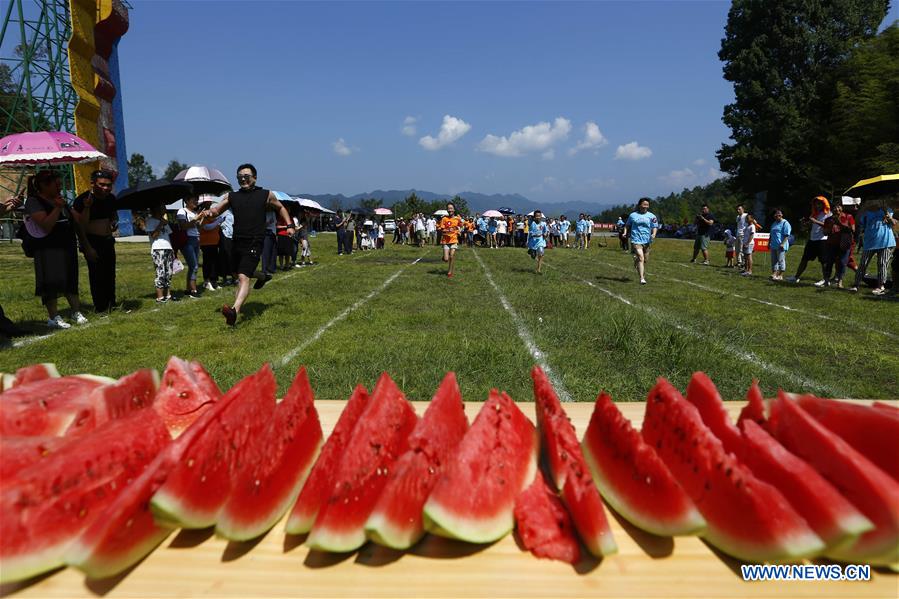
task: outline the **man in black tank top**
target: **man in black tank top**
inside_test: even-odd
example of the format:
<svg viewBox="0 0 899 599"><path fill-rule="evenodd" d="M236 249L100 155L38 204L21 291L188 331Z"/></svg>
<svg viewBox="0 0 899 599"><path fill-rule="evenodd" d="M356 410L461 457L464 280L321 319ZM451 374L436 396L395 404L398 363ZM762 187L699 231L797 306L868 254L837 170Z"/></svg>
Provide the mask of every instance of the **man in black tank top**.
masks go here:
<svg viewBox="0 0 899 599"><path fill-rule="evenodd" d="M234 218L232 242L232 271L238 273L238 285L233 306L224 305L221 311L229 327L234 325L241 308L249 293L249 278L257 278L254 289L260 289L270 279L272 275L256 272L262 254L266 225L266 212L275 211L283 221L289 223L293 222L284 206L280 203L272 192L256 186L256 168L250 164L242 164L237 171L237 177L240 187L239 191L230 193L219 203L202 213L204 218L214 218L230 207ZM294 235L292 223L287 229L288 235Z"/></svg>

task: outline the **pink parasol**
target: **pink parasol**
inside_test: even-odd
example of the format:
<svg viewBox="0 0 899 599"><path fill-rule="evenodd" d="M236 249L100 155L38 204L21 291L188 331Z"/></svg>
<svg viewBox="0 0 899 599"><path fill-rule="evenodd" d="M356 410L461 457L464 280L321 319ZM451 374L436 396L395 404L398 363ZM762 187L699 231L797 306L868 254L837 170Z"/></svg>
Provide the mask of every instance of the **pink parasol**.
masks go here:
<svg viewBox="0 0 899 599"><path fill-rule="evenodd" d="M379 207L374 209L374 214L377 215L383 216L392 215L392 210L391 210L387 208Z"/></svg>
<svg viewBox="0 0 899 599"><path fill-rule="evenodd" d="M504 216L502 213L496 210L486 210L488 211L483 212L483 216L488 217L499 218L503 218Z"/></svg>
<svg viewBox="0 0 899 599"><path fill-rule="evenodd" d="M0 140L0 164L25 166L32 165L65 164L76 164L93 162L108 157L82 139L71 133L49 131L51 132L27 132L8 135Z"/></svg>

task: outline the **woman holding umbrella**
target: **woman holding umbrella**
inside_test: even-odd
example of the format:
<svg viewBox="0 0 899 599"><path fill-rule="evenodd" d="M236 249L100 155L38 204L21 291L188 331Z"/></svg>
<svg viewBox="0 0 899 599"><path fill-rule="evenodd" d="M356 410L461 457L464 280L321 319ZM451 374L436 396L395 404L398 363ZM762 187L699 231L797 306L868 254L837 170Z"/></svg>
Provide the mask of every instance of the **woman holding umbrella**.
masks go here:
<svg viewBox="0 0 899 599"><path fill-rule="evenodd" d="M78 291L78 267L76 234L80 240L87 260L96 260L96 254L87 242L84 232L72 219L65 200L61 194L61 179L58 172L47 170L42 170L28 179L28 197L25 203L26 225L28 232L35 241L34 257L35 279L35 294L41 298L48 314L47 326L52 329L67 329L71 327L58 313L58 295L65 295L72 312L72 318L78 324L86 324L89 320L82 314Z"/></svg>

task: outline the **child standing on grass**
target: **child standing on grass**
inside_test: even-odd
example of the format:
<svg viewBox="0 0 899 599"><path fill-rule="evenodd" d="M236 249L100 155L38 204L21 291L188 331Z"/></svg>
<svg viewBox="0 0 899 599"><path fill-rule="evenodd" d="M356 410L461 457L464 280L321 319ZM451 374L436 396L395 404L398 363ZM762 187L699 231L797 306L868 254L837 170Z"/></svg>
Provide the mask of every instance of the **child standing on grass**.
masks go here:
<svg viewBox="0 0 899 599"><path fill-rule="evenodd" d="M172 274L172 265L174 258L174 254L170 240L171 230L165 217L165 212L163 204L155 204L151 210L151 216L145 222L146 229L151 241L151 254L155 269L155 279L156 303L161 304L173 299L170 292Z"/></svg>
<svg viewBox="0 0 899 599"><path fill-rule="evenodd" d="M462 230L462 219L455 214L455 205L451 202L447 202L446 207L448 215L441 218L438 227L441 233L441 243L443 247L443 261L448 263L447 277L452 277L454 274L455 254L458 247L458 239L459 235Z"/></svg>
<svg viewBox="0 0 899 599"><path fill-rule="evenodd" d="M784 218L781 210L777 209L774 213L774 221L770 228L769 248L772 270L771 280L778 281L782 281L784 273L786 269L786 254L789 248L789 242L792 231L790 223Z"/></svg>
<svg viewBox="0 0 899 599"><path fill-rule="evenodd" d="M755 234L757 230L757 223L750 213L745 213L746 221L741 240L741 248L743 267L742 276L751 276L752 274L754 243Z"/></svg>
<svg viewBox="0 0 899 599"><path fill-rule="evenodd" d="M542 266L546 244L546 237L548 233L547 225L543 221L543 216L540 210L533 211L533 219L530 224L528 234L528 253L531 255L532 259L536 259L536 274L542 274Z"/></svg>
<svg viewBox="0 0 899 599"><path fill-rule="evenodd" d="M729 229L724 230L725 256L726 260L725 267L730 268L734 267L736 238Z"/></svg>

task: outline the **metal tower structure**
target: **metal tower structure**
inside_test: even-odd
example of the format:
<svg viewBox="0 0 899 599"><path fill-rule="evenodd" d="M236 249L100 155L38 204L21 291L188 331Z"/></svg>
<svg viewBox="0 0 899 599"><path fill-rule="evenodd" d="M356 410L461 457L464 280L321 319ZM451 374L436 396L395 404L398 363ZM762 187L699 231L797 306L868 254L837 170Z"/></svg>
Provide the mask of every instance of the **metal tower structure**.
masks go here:
<svg viewBox="0 0 899 599"><path fill-rule="evenodd" d="M7 0L0 32L0 121L0 136L25 131L54 130L75 131L74 110L78 99L70 80L67 46L72 31L68 0ZM0 186L15 191L21 185L22 171L16 173L6 172L0 179ZM72 167L61 167L65 190L73 190Z"/></svg>

